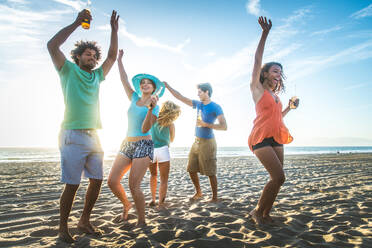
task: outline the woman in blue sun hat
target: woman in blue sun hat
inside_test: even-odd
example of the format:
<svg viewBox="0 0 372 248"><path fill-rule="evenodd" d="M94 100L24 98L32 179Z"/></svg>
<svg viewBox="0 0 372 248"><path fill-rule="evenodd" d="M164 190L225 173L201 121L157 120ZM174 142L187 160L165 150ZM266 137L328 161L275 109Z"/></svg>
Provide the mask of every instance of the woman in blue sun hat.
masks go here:
<svg viewBox="0 0 372 248"><path fill-rule="evenodd" d="M160 80L153 76L148 74L139 74L133 77L132 81L134 88L134 91L130 84L122 62L123 50L119 49L118 64L121 80L126 93L131 104L128 110L128 128L126 137L122 143L120 150L115 159L108 178L108 185L113 193L119 198L123 205L123 212L116 221L124 221L128 219L128 213L132 206L126 195L124 188L120 182L124 175L130 170L129 179L129 186L136 208L138 216L137 226L145 225L145 199L140 187L141 182L148 168L150 163L153 159L153 153L154 147L150 130L152 126L156 121L159 113L159 106L157 106L158 98L162 96L165 90L164 85Z"/></svg>

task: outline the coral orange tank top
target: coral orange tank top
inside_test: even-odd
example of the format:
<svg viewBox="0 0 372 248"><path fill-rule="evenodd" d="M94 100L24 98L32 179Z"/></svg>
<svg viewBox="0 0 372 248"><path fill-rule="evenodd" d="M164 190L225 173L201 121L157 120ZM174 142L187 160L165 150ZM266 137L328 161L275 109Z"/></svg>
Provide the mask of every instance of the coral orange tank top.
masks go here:
<svg viewBox="0 0 372 248"><path fill-rule="evenodd" d="M248 140L249 148L253 151L253 146L261 142L266 138L273 137L276 142L280 144L287 144L293 141L293 138L286 127L283 122L282 115L282 105L278 97L278 102L276 102L273 96L268 92L270 91L265 90L261 98L257 103L255 107L256 111L256 118L254 121L254 125Z"/></svg>

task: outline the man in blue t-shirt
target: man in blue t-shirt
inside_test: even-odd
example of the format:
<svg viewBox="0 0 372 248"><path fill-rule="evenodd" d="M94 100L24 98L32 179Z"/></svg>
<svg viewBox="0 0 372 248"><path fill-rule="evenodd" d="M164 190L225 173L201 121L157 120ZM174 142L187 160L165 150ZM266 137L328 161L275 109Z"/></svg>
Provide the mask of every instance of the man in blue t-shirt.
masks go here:
<svg viewBox="0 0 372 248"><path fill-rule="evenodd" d="M75 196L80 183L82 173L89 178L89 185L86 194L83 212L78 223L78 229L89 234L97 234L101 233L90 223L91 212L100 192L103 176L103 153L96 130L101 127L99 111L99 86L110 70L116 59L118 43L118 21L119 17L114 10L111 17L111 41L107 58L98 69L94 69L101 56L100 51L95 42L85 41L77 42L71 54L75 63L69 62L59 48L66 40L81 24L85 20L92 20L89 10L82 10L75 21L58 32L47 44L48 50L54 65L59 74L64 97L65 109L64 120L62 124L59 139L59 145L61 156L61 180L65 185L60 201L59 238L68 243L73 243L75 240L69 232L67 223Z"/></svg>
<svg viewBox="0 0 372 248"><path fill-rule="evenodd" d="M218 130L227 130L227 126L222 109L219 105L212 101L211 102L212 88L209 83L197 84L199 101L187 98L171 87L165 81L164 83L166 87L174 97L197 110L198 116L195 131L195 141L192 146L189 154L188 165L187 169L191 179L195 187L196 193L190 200L194 201L201 198L202 194L199 181L198 172L209 177L212 193L212 197L211 202L218 202L217 193L217 179L216 175L217 169L216 162L217 160L216 155L217 145L214 136L213 129ZM219 124L213 124L217 118Z"/></svg>

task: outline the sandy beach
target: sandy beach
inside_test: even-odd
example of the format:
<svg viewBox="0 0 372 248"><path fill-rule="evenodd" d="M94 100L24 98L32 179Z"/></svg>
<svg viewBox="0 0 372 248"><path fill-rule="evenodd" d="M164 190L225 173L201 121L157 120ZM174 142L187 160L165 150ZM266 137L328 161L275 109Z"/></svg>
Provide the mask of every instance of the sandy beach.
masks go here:
<svg viewBox="0 0 372 248"><path fill-rule="evenodd" d="M87 179L83 179L75 201L69 222L72 234L77 238L77 242L70 246L57 239L59 198L64 184L59 183L60 169L59 163L0 163L0 247L232 247L372 247L372 153L360 154L296 155L285 156L286 181L280 192L272 212L274 223L270 225L258 226L250 219L248 214L255 205L268 176L266 172L255 157L218 158L218 184L221 203L207 203L211 195L208 178L200 177L204 198L200 202L192 203L188 199L195 192L186 170L186 159L172 159L166 210L146 207L147 225L144 229L135 228L136 214L133 207L127 223L115 223L114 219L122 212L122 206L106 185L106 181L112 161L105 161L105 178L101 193L92 214L92 223L103 231L103 235L99 237L79 233L76 226L82 210ZM146 198L146 202L150 202L149 171L145 177L142 187ZM126 176L123 181L129 195Z"/></svg>

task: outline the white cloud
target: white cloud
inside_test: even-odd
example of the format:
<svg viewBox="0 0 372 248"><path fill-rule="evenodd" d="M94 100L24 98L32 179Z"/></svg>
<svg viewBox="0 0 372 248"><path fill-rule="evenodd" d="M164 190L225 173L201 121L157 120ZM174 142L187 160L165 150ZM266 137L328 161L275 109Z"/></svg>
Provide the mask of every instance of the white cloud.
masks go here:
<svg viewBox="0 0 372 248"><path fill-rule="evenodd" d="M338 52L332 55L328 55L308 58L303 58L300 60L293 61L292 65L288 66L290 71L289 73L291 76L291 80L295 80L303 77L313 73L333 66L345 64L369 58L372 58L372 40L369 40L362 43L353 46Z"/></svg>
<svg viewBox="0 0 372 248"><path fill-rule="evenodd" d="M29 2L25 0L7 0L7 2L17 4L28 4Z"/></svg>
<svg viewBox="0 0 372 248"><path fill-rule="evenodd" d="M354 84L350 86L344 88L344 90L348 90L346 91L357 89L364 87L368 85L367 83L361 83L359 84Z"/></svg>
<svg viewBox="0 0 372 248"><path fill-rule="evenodd" d="M11 45L22 44L29 42L41 42L41 40L40 39L33 36L28 35L24 34L13 34L11 35L7 35L7 39L0 40L0 44L7 44Z"/></svg>
<svg viewBox="0 0 372 248"><path fill-rule="evenodd" d="M78 1L68 0L54 0L54 1L71 7L75 10L80 11L86 6L87 6L88 1L87 3L87 1L83 1L77 0Z"/></svg>
<svg viewBox="0 0 372 248"><path fill-rule="evenodd" d="M9 7L4 5L0 5L0 21L2 25L7 22L9 23L16 24L24 24L26 25L31 24L36 21L40 21L45 20L49 17L43 13L28 11L26 11L14 8Z"/></svg>
<svg viewBox="0 0 372 248"><path fill-rule="evenodd" d="M189 38L185 40L181 43L175 46L173 46L166 44L160 42L150 37L140 37L132 33L128 32L126 27L124 24L124 20L120 23L122 24L119 29L119 34L121 34L126 37L133 42L136 46L141 47L150 47L157 48L169 51L174 53L183 54L184 52L183 50L186 45L190 43L191 39ZM103 30L110 30L110 25L102 25L104 26L99 26L98 29Z"/></svg>
<svg viewBox="0 0 372 248"><path fill-rule="evenodd" d="M337 25L337 26L327 29L316 31L312 33L311 34L310 36L320 35L324 35L335 31L341 30L342 28L341 26Z"/></svg>
<svg viewBox="0 0 372 248"><path fill-rule="evenodd" d="M44 28L47 23L53 22L57 22L61 19L64 14L72 12L68 10L59 10L45 11L41 12L17 7L12 7L5 5L0 5L0 37L7 37L7 39L2 39L0 43L3 44L7 44L11 45L15 42L39 42L40 40L39 35L45 32Z"/></svg>
<svg viewBox="0 0 372 248"><path fill-rule="evenodd" d="M259 16L262 11L261 8L260 4L260 0L249 0L246 4L246 8L249 14L256 15L254 16Z"/></svg>
<svg viewBox="0 0 372 248"><path fill-rule="evenodd" d="M225 57L219 58L213 62L208 64L204 67L199 70L196 81L208 81L213 82L214 85L224 84L224 82L233 80L239 77L248 73L250 63L253 59L253 55L256 44L252 44L238 51L233 55L229 57Z"/></svg>
<svg viewBox="0 0 372 248"><path fill-rule="evenodd" d="M249 75L251 74L251 70L253 63L254 54L258 43L258 36L257 40L252 42L248 45L241 49L231 56L219 58L200 69L195 80L200 81L210 81L217 85L223 85L228 81L230 82L242 76L247 76L247 81L250 81ZM264 61L268 57L270 61L275 60L277 61L290 54L301 47L301 44L297 43L291 43L289 46L288 43L282 44L283 42L299 32L299 27L298 23L310 12L309 7L295 11L292 15L285 19L284 24L277 26L273 26L273 30L271 32L270 36L275 38L269 38L265 50ZM238 84L238 89L242 86Z"/></svg>
<svg viewBox="0 0 372 248"><path fill-rule="evenodd" d="M370 5L352 14L350 17L357 19L360 19L365 17L372 16L372 4L370 4Z"/></svg>
<svg viewBox="0 0 372 248"><path fill-rule="evenodd" d="M210 57L212 57L216 55L216 53L214 52L209 52L205 54L205 56Z"/></svg>

